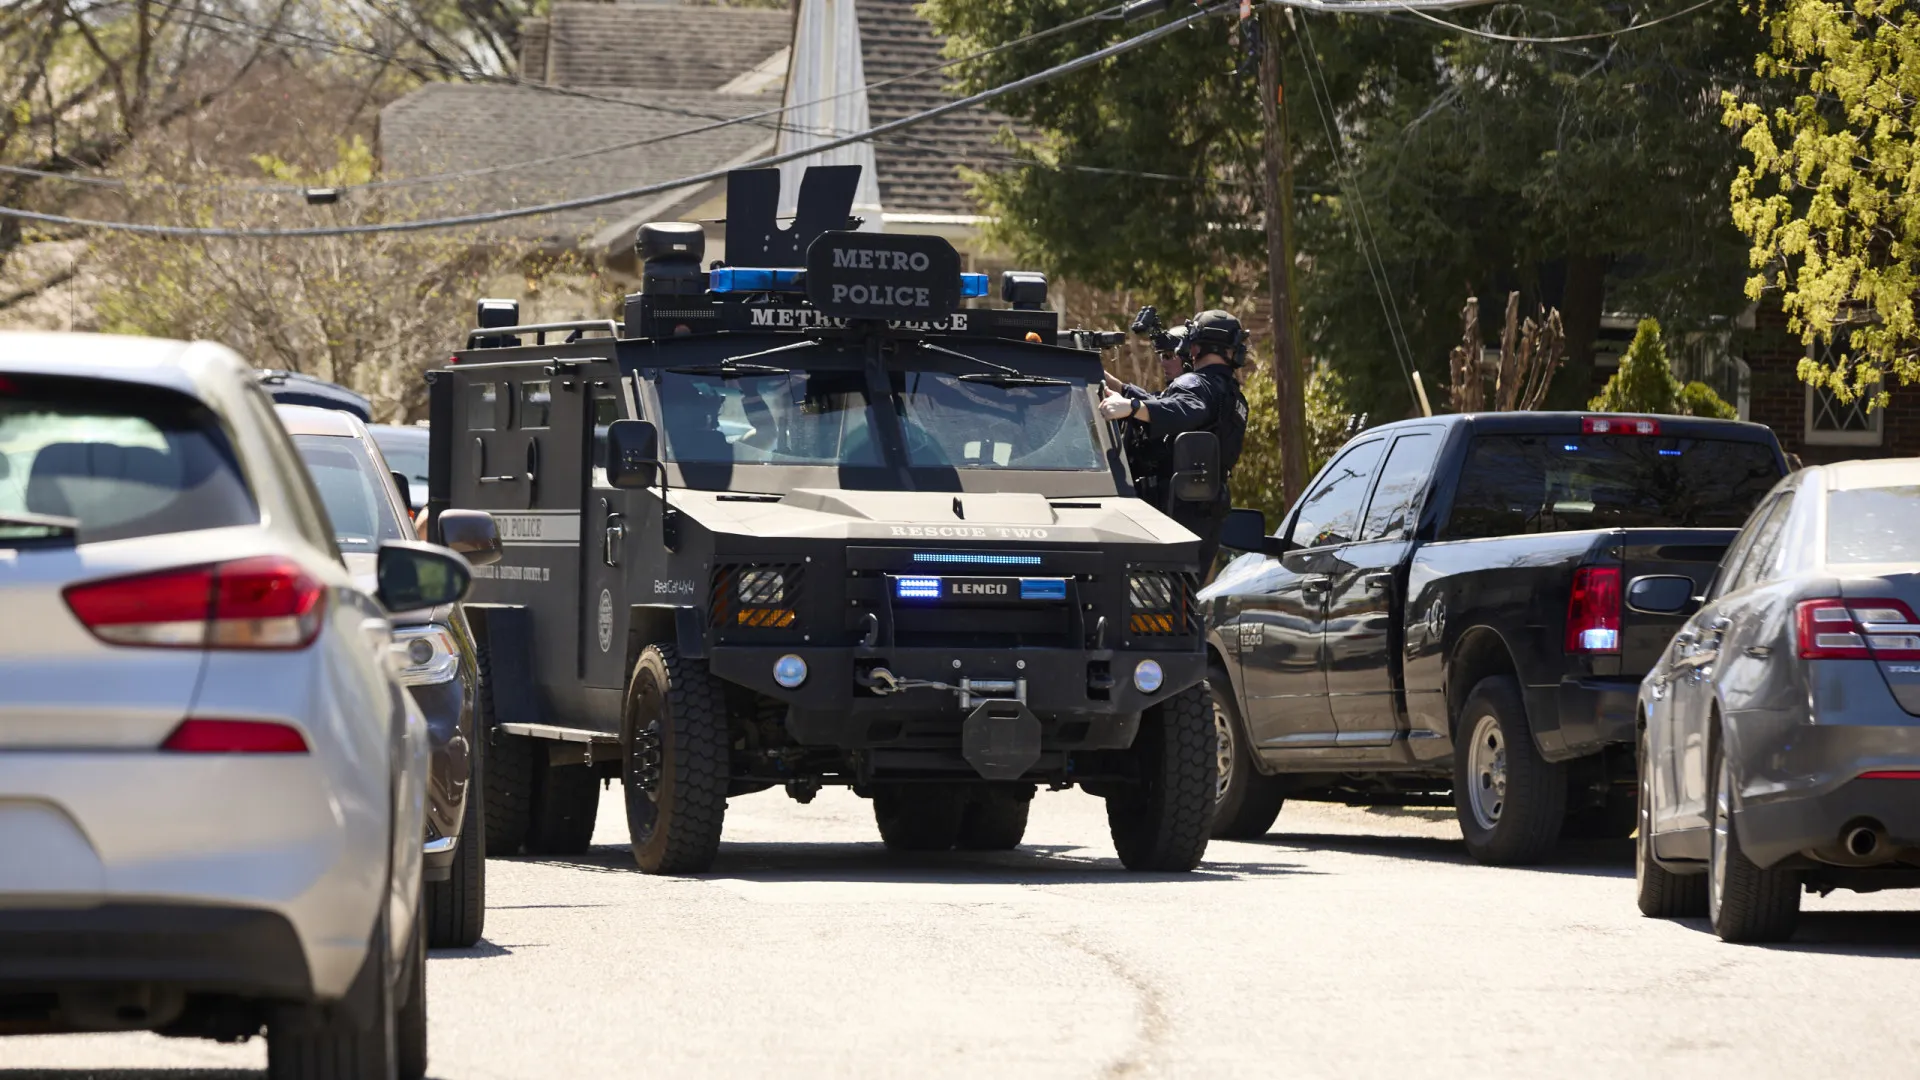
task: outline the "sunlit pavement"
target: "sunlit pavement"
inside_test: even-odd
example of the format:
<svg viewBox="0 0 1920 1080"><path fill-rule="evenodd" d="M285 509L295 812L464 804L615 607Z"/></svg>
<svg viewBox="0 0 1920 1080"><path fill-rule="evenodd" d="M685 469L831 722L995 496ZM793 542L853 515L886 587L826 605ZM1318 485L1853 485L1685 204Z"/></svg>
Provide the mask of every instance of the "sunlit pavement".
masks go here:
<svg viewBox="0 0 1920 1080"><path fill-rule="evenodd" d="M1700 921L1675 924L1642 919L1633 908L1630 843L1584 844L1548 867L1485 869L1467 862L1448 813L1290 805L1264 842L1216 842L1200 874L1130 876L1114 862L1100 802L1079 792L1040 794L1026 848L1007 855L893 859L879 846L867 803L836 789L801 807L774 791L733 801L726 844L714 873L698 879L648 879L631 870L618 789L604 795L595 851L576 861L493 861L487 941L472 951L435 953L430 968L433 1075L440 1078L649 1077L1345 1076L1624 1077L1654 1065L1685 1077L1911 1077L1920 1071L1920 892L1809 898L1799 941L1776 949L1721 945ZM138 1035L0 1040L0 1077L227 1080L264 1067L264 1049Z"/></svg>

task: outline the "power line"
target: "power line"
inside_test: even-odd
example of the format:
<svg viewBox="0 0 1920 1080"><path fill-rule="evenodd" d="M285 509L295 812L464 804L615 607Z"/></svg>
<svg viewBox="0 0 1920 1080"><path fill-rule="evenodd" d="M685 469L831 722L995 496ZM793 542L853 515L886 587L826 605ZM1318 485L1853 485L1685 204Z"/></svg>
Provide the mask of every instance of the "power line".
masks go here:
<svg viewBox="0 0 1920 1080"><path fill-rule="evenodd" d="M1489 40L1517 44L1562 44L1617 37L1624 34L1644 29L1691 14L1721 1L1719 0L1700 0L1702 1L1679 11L1641 23L1637 23L1614 30L1577 35L1538 37L1507 35L1465 26L1441 19L1407 3L1396 3L1395 6L1430 22L1457 32Z"/></svg>
<svg viewBox="0 0 1920 1080"><path fill-rule="evenodd" d="M440 218L343 226L321 226L287 229L172 226L76 218L0 206L0 216L67 226L163 236L219 238L281 238L359 235L421 231L482 224L604 205L698 185L723 178L731 170L720 168L647 185L537 205ZM1161 39L1196 22L1236 7L1237 0L1222 1L1130 38L1022 78L855 133L756 161L757 166L768 167L817 155L848 145L868 140L1076 72Z"/></svg>
<svg viewBox="0 0 1920 1080"><path fill-rule="evenodd" d="M705 119L715 122L666 133L539 158L454 171L341 185L236 184L218 185L221 189L297 195L315 186L329 186L341 191L388 189L472 179L626 151L746 123L805 134L837 136L851 133L836 128L810 128L789 123L758 124L763 119L935 73L1097 22L1118 20L1122 5L1117 5L975 52L825 96L732 117L721 116L501 76L471 72L430 61L423 66L472 81L508 85L527 90ZM328 51L352 53L403 65L412 62L394 54L350 43L267 26L223 14L192 9L166 0L151 0L157 5L227 22L264 38L272 33ZM164 182L134 182L112 177L93 177L0 164L0 172L110 188L146 187L204 189L203 185ZM187 24L217 30L203 24Z"/></svg>

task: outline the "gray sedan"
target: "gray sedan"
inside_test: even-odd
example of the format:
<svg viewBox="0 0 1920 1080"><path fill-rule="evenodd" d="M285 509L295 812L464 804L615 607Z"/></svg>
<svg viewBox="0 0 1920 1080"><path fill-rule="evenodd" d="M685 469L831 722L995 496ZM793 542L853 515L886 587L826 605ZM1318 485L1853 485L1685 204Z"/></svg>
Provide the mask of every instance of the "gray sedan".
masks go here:
<svg viewBox="0 0 1920 1080"><path fill-rule="evenodd" d="M1645 915L1671 918L1707 912L1717 933L1727 941L1783 941L1795 931L1801 890L1920 888L1920 617L1920 458L1817 466L1787 477L1754 511L1702 598L1685 578L1644 577L1629 584L1627 604L1649 610L1678 610L1701 603L1640 690L1638 900Z"/></svg>

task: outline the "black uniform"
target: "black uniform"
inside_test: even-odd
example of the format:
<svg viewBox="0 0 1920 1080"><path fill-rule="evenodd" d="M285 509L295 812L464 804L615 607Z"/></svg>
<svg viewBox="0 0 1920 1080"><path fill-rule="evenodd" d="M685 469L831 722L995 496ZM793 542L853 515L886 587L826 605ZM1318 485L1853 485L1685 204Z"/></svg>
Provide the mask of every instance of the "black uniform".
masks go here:
<svg viewBox="0 0 1920 1080"><path fill-rule="evenodd" d="M1162 473L1171 468L1171 438L1157 437L1150 432L1147 424L1126 424L1121 428L1122 446L1139 498L1158 509L1167 510L1162 481ZM1129 383L1122 386L1119 393L1132 400L1142 402L1151 400L1155 395L1142 387Z"/></svg>
<svg viewBox="0 0 1920 1080"><path fill-rule="evenodd" d="M1162 449L1157 458L1154 504L1202 539L1201 556L1202 573L1210 568L1218 547L1219 530L1231 505L1227 481L1242 451L1249 407L1229 366L1213 363L1177 377L1161 394L1140 398L1150 414L1145 433L1149 441ZM1187 431L1212 431L1219 441L1221 482L1219 493L1213 504L1186 503L1171 499L1172 443L1176 436Z"/></svg>

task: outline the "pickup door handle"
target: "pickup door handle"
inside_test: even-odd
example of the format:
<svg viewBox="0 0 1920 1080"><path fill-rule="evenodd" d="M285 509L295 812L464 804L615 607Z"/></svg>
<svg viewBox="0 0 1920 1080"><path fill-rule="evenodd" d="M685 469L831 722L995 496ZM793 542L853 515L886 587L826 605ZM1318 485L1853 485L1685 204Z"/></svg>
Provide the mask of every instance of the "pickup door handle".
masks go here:
<svg viewBox="0 0 1920 1080"><path fill-rule="evenodd" d="M1315 594L1324 593L1328 587L1328 580L1323 577L1307 577L1302 579L1300 587L1303 594Z"/></svg>
<svg viewBox="0 0 1920 1080"><path fill-rule="evenodd" d="M1394 576L1387 571L1365 575L1362 580L1364 588L1370 591L1386 591L1390 586Z"/></svg>

